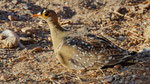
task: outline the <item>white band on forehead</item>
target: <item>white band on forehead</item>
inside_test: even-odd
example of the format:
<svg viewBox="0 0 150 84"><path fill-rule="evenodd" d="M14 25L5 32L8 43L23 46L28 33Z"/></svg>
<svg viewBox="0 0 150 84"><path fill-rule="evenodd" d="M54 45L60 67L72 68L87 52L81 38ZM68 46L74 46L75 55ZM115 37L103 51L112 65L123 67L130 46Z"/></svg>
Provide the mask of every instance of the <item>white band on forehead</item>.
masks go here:
<svg viewBox="0 0 150 84"><path fill-rule="evenodd" d="M39 15L41 15L41 12L38 12L40 13L36 13Z"/></svg>
<svg viewBox="0 0 150 84"><path fill-rule="evenodd" d="M47 11L45 10L42 12L45 13Z"/></svg>
<svg viewBox="0 0 150 84"><path fill-rule="evenodd" d="M45 10L44 10L40 12L39 11L38 15L41 15L47 11Z"/></svg>

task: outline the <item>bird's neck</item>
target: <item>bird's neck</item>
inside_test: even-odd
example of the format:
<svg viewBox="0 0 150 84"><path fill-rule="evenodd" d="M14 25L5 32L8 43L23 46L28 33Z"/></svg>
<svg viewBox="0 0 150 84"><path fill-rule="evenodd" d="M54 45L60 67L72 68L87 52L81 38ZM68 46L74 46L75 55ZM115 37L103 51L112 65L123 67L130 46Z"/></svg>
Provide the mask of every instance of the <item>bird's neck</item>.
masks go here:
<svg viewBox="0 0 150 84"><path fill-rule="evenodd" d="M48 26L49 24L51 34L53 46L54 46L54 50L56 53L56 50L59 46L64 40L65 36L67 36L67 31L60 26L58 22L48 22Z"/></svg>

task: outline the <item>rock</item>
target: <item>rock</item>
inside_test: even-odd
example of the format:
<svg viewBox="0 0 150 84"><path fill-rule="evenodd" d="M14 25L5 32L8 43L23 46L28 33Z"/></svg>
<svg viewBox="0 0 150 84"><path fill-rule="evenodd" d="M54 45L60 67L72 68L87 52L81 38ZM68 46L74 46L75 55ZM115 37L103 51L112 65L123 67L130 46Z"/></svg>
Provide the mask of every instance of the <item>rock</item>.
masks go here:
<svg viewBox="0 0 150 84"><path fill-rule="evenodd" d="M115 65L114 68L117 69L121 69L123 67L119 64L117 65Z"/></svg>
<svg viewBox="0 0 150 84"><path fill-rule="evenodd" d="M20 42L24 44L25 45L32 44L36 41L32 39L33 38L27 37L20 37Z"/></svg>
<svg viewBox="0 0 150 84"><path fill-rule="evenodd" d="M29 8L26 4L25 6L22 7L27 10Z"/></svg>
<svg viewBox="0 0 150 84"><path fill-rule="evenodd" d="M20 39L18 35L14 32L10 30L7 30L3 31L0 35L0 48L7 48L5 49L9 48L13 48L18 46L22 48L24 48L24 46L20 41Z"/></svg>
<svg viewBox="0 0 150 84"><path fill-rule="evenodd" d="M17 17L10 15L8 15L8 19L11 21L17 21Z"/></svg>
<svg viewBox="0 0 150 84"><path fill-rule="evenodd" d="M144 50L140 50L140 52L138 56L143 56L141 55L146 56L144 55L149 56L150 56L150 47L146 47L144 48L142 49Z"/></svg>
<svg viewBox="0 0 150 84"><path fill-rule="evenodd" d="M2 76L1 74L0 80L5 81L9 78L9 76L5 74L3 74Z"/></svg>
<svg viewBox="0 0 150 84"><path fill-rule="evenodd" d="M111 83L112 82L114 78L112 76L108 76L104 79L104 83Z"/></svg>
<svg viewBox="0 0 150 84"><path fill-rule="evenodd" d="M122 77L120 75L114 75L114 80L118 80Z"/></svg>
<svg viewBox="0 0 150 84"><path fill-rule="evenodd" d="M41 47L37 47L33 49L29 52L31 53L34 53L42 51L44 49Z"/></svg>
<svg viewBox="0 0 150 84"><path fill-rule="evenodd" d="M55 74L51 74L50 77L51 80L58 80L58 76Z"/></svg>
<svg viewBox="0 0 150 84"><path fill-rule="evenodd" d="M22 28L21 31L24 33L32 33L33 31L34 30L30 27L24 27L26 28Z"/></svg>
<svg viewBox="0 0 150 84"><path fill-rule="evenodd" d="M142 50L145 51L150 51L150 47L146 47Z"/></svg>
<svg viewBox="0 0 150 84"><path fill-rule="evenodd" d="M17 4L18 2L18 0L12 0L13 5L14 4Z"/></svg>

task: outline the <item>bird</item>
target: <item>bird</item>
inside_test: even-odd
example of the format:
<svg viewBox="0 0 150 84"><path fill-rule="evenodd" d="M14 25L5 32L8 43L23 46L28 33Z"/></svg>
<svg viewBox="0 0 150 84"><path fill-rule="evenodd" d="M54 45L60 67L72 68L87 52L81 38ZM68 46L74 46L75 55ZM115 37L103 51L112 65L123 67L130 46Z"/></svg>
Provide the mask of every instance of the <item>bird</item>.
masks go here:
<svg viewBox="0 0 150 84"><path fill-rule="evenodd" d="M87 68L97 69L101 68L105 66L114 65L124 62L125 62L131 59L136 56L137 53L134 51L129 51L120 47L116 45L112 42L106 38L102 36L97 36L93 34L88 33L81 35L80 33L71 31L72 30L67 30L61 27L61 26L58 21L58 17L56 12L53 10L48 9L44 9L44 10L36 14L33 14L33 17L37 17L41 18L47 22L49 26L52 39L53 47L56 57L62 65L68 69L76 70L89 69Z"/></svg>

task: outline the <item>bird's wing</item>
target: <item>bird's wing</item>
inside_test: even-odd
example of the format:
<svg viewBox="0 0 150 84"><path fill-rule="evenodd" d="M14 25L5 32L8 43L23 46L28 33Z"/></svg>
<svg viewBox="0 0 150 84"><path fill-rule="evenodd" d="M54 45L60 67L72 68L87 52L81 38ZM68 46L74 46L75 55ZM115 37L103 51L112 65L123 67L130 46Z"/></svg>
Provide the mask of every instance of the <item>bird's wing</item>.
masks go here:
<svg viewBox="0 0 150 84"><path fill-rule="evenodd" d="M94 35L90 34L87 34L85 35L80 36L76 35L77 36L71 35L67 35L69 36L65 38L65 42L64 43L77 48L82 54L75 58L77 59L80 58L84 59L83 54L87 53L85 54L89 56L86 56L85 61L86 60L87 60L86 58L89 58L89 61L93 62L93 61L97 62L99 61L105 65L112 65L122 61L122 60L127 57L129 53L128 51L117 46L110 41L104 37L102 36L98 37ZM89 57L91 56L96 56L94 57Z"/></svg>
<svg viewBox="0 0 150 84"><path fill-rule="evenodd" d="M66 43L70 45L71 46L75 46L79 48L80 50L80 48L85 51L89 51L94 52L98 54L98 53L100 54L104 54L105 56L108 55L106 56L115 55L120 55L127 54L126 50L123 49L117 46L107 39L105 37L101 36L98 37L92 34L88 34L80 36L68 35L69 36L65 38L65 42L63 43Z"/></svg>

